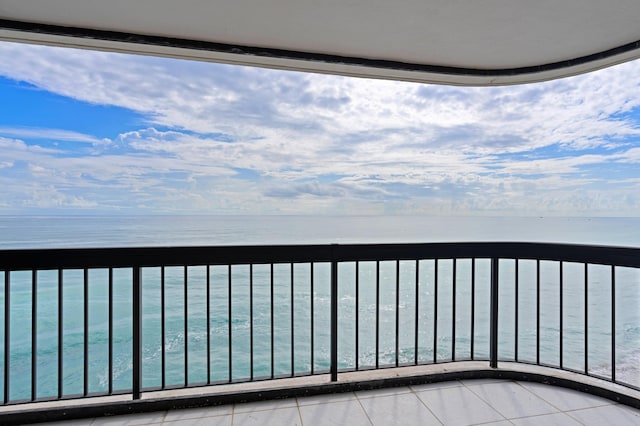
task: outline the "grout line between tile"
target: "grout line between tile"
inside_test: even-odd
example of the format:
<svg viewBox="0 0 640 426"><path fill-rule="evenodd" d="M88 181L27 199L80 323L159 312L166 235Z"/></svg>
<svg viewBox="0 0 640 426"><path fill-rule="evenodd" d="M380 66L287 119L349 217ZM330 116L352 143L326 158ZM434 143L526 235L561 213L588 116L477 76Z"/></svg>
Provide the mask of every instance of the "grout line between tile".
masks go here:
<svg viewBox="0 0 640 426"><path fill-rule="evenodd" d="M300 411L300 407L297 402L297 397L296 400L296 408L298 415L298 416L300 423L301 426L304 426L304 424L301 412Z"/></svg>
<svg viewBox="0 0 640 426"><path fill-rule="evenodd" d="M618 404L616 402L606 399L602 402L604 403L593 406L578 408L576 409L564 410L556 406L553 402L548 400L542 396L524 386L520 382L516 382L523 388L534 395L539 398L546 402L555 408L560 412L567 413L571 411L577 411L590 408L604 407L605 406ZM582 395L582 392L575 390L571 390L578 393ZM565 388L559 388L562 389L567 389ZM584 394L587 395L592 395L590 394Z"/></svg>
<svg viewBox="0 0 640 426"><path fill-rule="evenodd" d="M469 426L480 426L493 424L497 422L498 421L488 421L490 422L476 423L475 423ZM508 419L504 419L506 420L499 420L499 422L506 422L513 425L514 423Z"/></svg>
<svg viewBox="0 0 640 426"><path fill-rule="evenodd" d="M441 425L444 425L444 423L430 408L417 394L414 390L410 388L411 391L422 405L428 410ZM440 389L444 389L442 388L437 388ZM438 389L434 389L432 390L436 390Z"/></svg>
<svg viewBox="0 0 640 426"><path fill-rule="evenodd" d="M547 399L524 386L519 382L514 382L516 383L522 388L531 394L540 399L544 401L550 405L561 413L567 412L566 411L557 406L552 402L547 400Z"/></svg>
<svg viewBox="0 0 640 426"><path fill-rule="evenodd" d="M588 410L595 409L606 407L610 405L612 406L629 407L623 404L615 403L613 404L609 404L596 406L586 407L562 411L567 414Z"/></svg>
<svg viewBox="0 0 640 426"><path fill-rule="evenodd" d="M488 406L495 412L504 419L503 420L509 421L509 418L508 418L490 402L486 400L472 389L473 386L470 387L465 385L463 382L464 387L474 394L479 400L483 402ZM515 381L510 380L506 380L502 382L494 382L497 383L504 384L508 383L512 383ZM486 383L489 384L494 384L492 383Z"/></svg>
<svg viewBox="0 0 640 426"><path fill-rule="evenodd" d="M298 399L298 397L294 397L296 405L294 406L296 407L301 426L304 426L304 422L302 416L302 414L300 410L300 405Z"/></svg>
<svg viewBox="0 0 640 426"><path fill-rule="evenodd" d="M374 424L368 413L362 404L361 400L360 399L356 393L356 400L361 408L365 414L366 417L370 423L371 426L375 425Z"/></svg>
<svg viewBox="0 0 640 426"><path fill-rule="evenodd" d="M581 422L580 420L570 414L573 412L579 411L584 409L580 409L578 410L574 410L563 412L566 414L572 419L578 423L584 426L585 426L585 423Z"/></svg>

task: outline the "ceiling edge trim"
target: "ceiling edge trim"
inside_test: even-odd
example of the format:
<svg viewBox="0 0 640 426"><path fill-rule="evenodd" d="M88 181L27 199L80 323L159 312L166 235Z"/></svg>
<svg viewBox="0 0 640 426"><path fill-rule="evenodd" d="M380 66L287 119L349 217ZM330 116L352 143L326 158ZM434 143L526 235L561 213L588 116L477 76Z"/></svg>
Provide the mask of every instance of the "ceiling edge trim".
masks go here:
<svg viewBox="0 0 640 426"><path fill-rule="evenodd" d="M640 57L640 40L600 52L567 60L525 67L490 69L457 67L345 56L289 50L230 44L196 40L73 27L0 19L0 29L11 32L28 33L30 37L0 37L12 41L60 45L51 41L51 37L70 38L84 42L74 43L75 47L94 48L100 42L156 47L165 51L160 56L173 56L166 53L166 49L177 49L183 53L175 57L217 61L215 55L220 55L220 62L319 72L368 77L450 84L475 85L494 85L528 83L570 76L606 67ZM131 53L154 54L153 49L124 49ZM215 56L185 55L184 51L206 52ZM353 67L369 70L362 73L349 69ZM291 66L291 62L307 64L299 67ZM411 77L415 74L426 75L430 77ZM277 61L286 61L284 65L279 66ZM379 76L374 70L380 70ZM230 56L238 58L233 61Z"/></svg>

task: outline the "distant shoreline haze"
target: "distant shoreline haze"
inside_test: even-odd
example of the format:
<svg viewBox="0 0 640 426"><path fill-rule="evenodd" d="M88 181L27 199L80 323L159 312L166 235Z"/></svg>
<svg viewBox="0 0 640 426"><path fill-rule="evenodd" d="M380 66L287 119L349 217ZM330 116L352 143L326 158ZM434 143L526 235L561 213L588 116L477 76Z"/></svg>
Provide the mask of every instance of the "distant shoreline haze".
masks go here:
<svg viewBox="0 0 640 426"><path fill-rule="evenodd" d="M514 241L553 242L640 247L640 218L536 217L431 217L409 216L168 216L92 216L0 216L0 248L35 248L96 247L240 245L250 244L267 245L272 244L391 243L489 241Z"/></svg>

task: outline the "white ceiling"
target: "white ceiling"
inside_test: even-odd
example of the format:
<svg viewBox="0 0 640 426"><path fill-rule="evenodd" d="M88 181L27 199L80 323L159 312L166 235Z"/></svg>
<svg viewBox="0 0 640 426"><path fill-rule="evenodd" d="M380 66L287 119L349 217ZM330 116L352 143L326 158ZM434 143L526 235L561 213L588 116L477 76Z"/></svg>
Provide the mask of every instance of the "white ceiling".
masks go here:
<svg viewBox="0 0 640 426"><path fill-rule="evenodd" d="M640 0L245 0L0 0L0 39L178 57L290 69L451 84L484 85L526 83L581 73L640 57L640 40ZM118 33L84 32L85 28ZM53 25L58 27L38 26L33 23ZM131 38L130 34L148 36Z"/></svg>

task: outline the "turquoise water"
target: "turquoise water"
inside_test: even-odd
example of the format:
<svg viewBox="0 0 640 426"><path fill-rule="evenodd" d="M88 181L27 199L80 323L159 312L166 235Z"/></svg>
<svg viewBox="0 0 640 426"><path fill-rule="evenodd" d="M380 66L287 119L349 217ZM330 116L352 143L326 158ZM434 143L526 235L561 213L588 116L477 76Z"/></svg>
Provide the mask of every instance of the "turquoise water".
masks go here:
<svg viewBox="0 0 640 426"><path fill-rule="evenodd" d="M161 357L165 356L165 386L246 378L326 370L329 364L329 264L314 264L311 293L311 265L274 265L273 294L273 337L271 333L271 267L257 264L253 269L253 318L249 309L250 266L240 265L231 267L231 300L229 304L229 268L216 266L209 269L209 297L210 378L207 373L206 267L189 267L187 273L188 324L185 335L185 281L183 268L165 268L165 343L162 351L161 326L160 268L143 269L143 387L161 386ZM410 217L160 217L0 217L1 248L266 244L470 241L543 241L640 246L640 218L432 218ZM339 266L339 360L341 368L368 367L376 364L376 334L379 339L379 365L415 361L415 262L400 262L400 295L396 298L396 262L380 262L380 307L376 313L375 262L364 262L359 265L360 301L356 311L354 263L344 263ZM437 333L436 359L449 359L454 342L456 358L469 358L471 337L471 260L456 261L456 337L452 336L452 261L425 261L419 262L418 361L433 361L434 320ZM37 278L37 395L44 397L58 394L58 271L39 271ZM616 278L617 378L640 385L638 362L640 351L640 277L637 271L619 267ZM12 400L31 397L31 272L11 273L10 396ZM65 271L63 278L63 394L82 394L84 377L83 271ZM106 392L108 385L108 270L91 270L89 278L89 373L87 377L90 392ZM594 266L589 268L589 371L609 377L611 373L609 268ZM114 270L113 389L126 389L131 387L131 270ZM564 362L567 367L583 370L584 333L583 267L565 263ZM559 319L558 262L541 262L541 362L558 364ZM520 261L518 358L535 361L535 262ZM514 261L501 261L501 358L514 358L515 346L512 336L515 322ZM489 262L477 260L475 357L488 357L488 338ZM433 319L436 267L438 274L438 320ZM397 355L395 338L396 316L400 332ZM360 325L357 349L355 345L356 317ZM251 368L251 329L253 333L253 372ZM185 345L189 368L185 380ZM379 330L374 329L376 314L380 319ZM6 294L2 283L2 306ZM229 351L234 362L229 368ZM314 352L310 351L313 332ZM311 302L314 310L312 330Z"/></svg>

